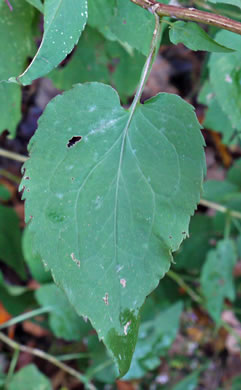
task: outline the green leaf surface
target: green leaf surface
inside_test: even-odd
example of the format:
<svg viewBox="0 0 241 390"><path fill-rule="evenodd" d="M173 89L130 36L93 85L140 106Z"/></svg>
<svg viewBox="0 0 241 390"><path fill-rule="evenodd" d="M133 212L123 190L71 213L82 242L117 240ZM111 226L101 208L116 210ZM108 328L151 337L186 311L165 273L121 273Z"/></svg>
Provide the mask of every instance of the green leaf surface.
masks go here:
<svg viewBox="0 0 241 390"><path fill-rule="evenodd" d="M0 257L1 261L5 263L13 269L21 278L25 279L26 275L21 247L21 233L19 225L19 221L18 217L15 212L12 208L0 205Z"/></svg>
<svg viewBox="0 0 241 390"><path fill-rule="evenodd" d="M41 0L26 0L27 2L33 6L39 11L42 13L44 12L44 6Z"/></svg>
<svg viewBox="0 0 241 390"><path fill-rule="evenodd" d="M52 281L52 277L50 272L46 269L45 268L41 258L38 253L36 253L33 247L33 234L30 230L28 226L24 229L24 231L22 239L22 247L24 259L27 264L34 279L40 283L44 283Z"/></svg>
<svg viewBox="0 0 241 390"><path fill-rule="evenodd" d="M175 44L182 43L187 47L192 50L197 51L199 50L213 52L220 52L229 53L234 51L220 44L214 40L196 23L190 22L176 21L171 27L169 33L170 38L171 42Z"/></svg>
<svg viewBox="0 0 241 390"><path fill-rule="evenodd" d="M237 254L233 240L227 239L218 242L216 249L210 250L207 256L207 258L202 270L201 279L201 288L206 301L205 305L211 317L219 324L221 314L223 307L224 299L227 298L233 301L235 297L235 292L232 272L237 259Z"/></svg>
<svg viewBox="0 0 241 390"><path fill-rule="evenodd" d="M36 366L32 364L29 364L23 368L18 371L13 377L10 382L8 388L8 390L34 390L47 390L52 390L52 387L50 382L48 378L38 370Z"/></svg>
<svg viewBox="0 0 241 390"><path fill-rule="evenodd" d="M52 310L49 316L49 320L51 329L56 337L62 338L69 341L81 340L88 333L91 328L90 325L77 315L73 308L68 301L64 292L60 290L57 286L53 284L47 284L41 287L36 291L35 295L38 302L43 307L47 306L51 306Z"/></svg>
<svg viewBox="0 0 241 390"><path fill-rule="evenodd" d="M221 107L228 117L234 129L241 130L241 71L240 67L241 59L241 36L227 31L220 31L216 36L216 40L222 44L226 45L238 51L236 52L224 55L216 53L211 54L209 64L211 84Z"/></svg>
<svg viewBox="0 0 241 390"><path fill-rule="evenodd" d="M23 180L26 216L27 221L31 218L30 229L34 232L36 249L50 268L55 280L64 290L78 314L88 317L119 365L120 374L124 375L129 368L137 337L139 323L138 312L146 297L158 284L159 280L168 271L172 257L171 252L176 251L187 234L190 217L193 213L199 200L205 167L202 137L199 124L191 106L177 96L163 93L158 95L143 105L139 104L130 123L130 112L121 107L118 96L111 87L96 82L77 86L56 98L48 105L39 123L39 127L30 145L31 157L25 165L27 180ZM48 134L51 127L51 140Z"/></svg>
<svg viewBox="0 0 241 390"><path fill-rule="evenodd" d="M136 347L131 364L130 369L123 379L126 380L131 380L143 377L147 372L156 368L160 365L160 357L165 355L175 339L179 326L179 322L183 307L183 303L179 302L160 312L152 319L141 323Z"/></svg>
<svg viewBox="0 0 241 390"><path fill-rule="evenodd" d="M17 79L24 85L28 85L35 79L45 75L57 66L72 50L77 43L87 21L87 0L72 0L71 2L68 0L45 0L44 5L44 32L41 44L33 60L29 66Z"/></svg>
<svg viewBox="0 0 241 390"><path fill-rule="evenodd" d="M217 4L227 4L236 6L240 8L241 8L241 0L209 0L209 2Z"/></svg>
<svg viewBox="0 0 241 390"><path fill-rule="evenodd" d="M75 83L84 82L97 81L111 84L115 86L122 100L126 101L127 97L132 95L138 83L145 58L144 56L135 50L130 54L117 42L111 42L106 40L102 35L92 28L87 27L81 37L77 47L70 61L63 67L56 69L50 73L48 77L52 80L57 88L65 90L71 88Z"/></svg>

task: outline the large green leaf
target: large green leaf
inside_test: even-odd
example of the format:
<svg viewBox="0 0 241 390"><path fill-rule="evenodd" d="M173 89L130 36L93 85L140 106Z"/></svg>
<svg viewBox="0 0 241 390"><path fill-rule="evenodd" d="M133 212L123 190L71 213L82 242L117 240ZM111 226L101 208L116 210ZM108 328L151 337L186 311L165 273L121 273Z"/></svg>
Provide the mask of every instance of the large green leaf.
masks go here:
<svg viewBox="0 0 241 390"><path fill-rule="evenodd" d="M19 86L9 83L1 81L6 80L13 76L17 76L24 69L28 56L32 55L33 43L32 26L35 13L33 7L32 7L24 1L12 0L13 12L11 12L4 0L0 2L0 34L1 38L0 42L0 133L5 130L9 130L11 136L14 137L16 132L16 127L21 117L20 102L21 104L21 91Z"/></svg>
<svg viewBox="0 0 241 390"><path fill-rule="evenodd" d="M169 33L170 38L171 42L175 44L182 43L190 49L195 51L200 50L214 52L233 52L233 50L221 45L210 37L198 24L191 22L176 21L171 27Z"/></svg>
<svg viewBox="0 0 241 390"><path fill-rule="evenodd" d="M235 292L232 273L237 259L237 255L233 241L228 239L226 239L219 242L216 249L210 250L203 268L201 276L201 285L203 294L206 299L205 305L212 318L219 323L224 300L227 297L232 301L235 297Z"/></svg>
<svg viewBox="0 0 241 390"><path fill-rule="evenodd" d="M234 129L241 130L241 71L240 67L241 57L241 36L227 31L220 31L216 36L216 40L223 45L226 45L238 51L228 54L211 53L209 66L210 68L210 80L218 101L223 110L228 117Z"/></svg>
<svg viewBox="0 0 241 390"><path fill-rule="evenodd" d="M30 145L30 158L25 165L26 175L22 183L26 200L26 220L31 219L30 229L34 232L36 249L52 271L54 279L64 290L78 314L88 317L97 331L99 336L113 353L122 375L128 370L136 342L139 322L138 313L146 297L158 284L159 280L168 271L172 258L171 251L176 251L187 234L190 217L193 213L199 200L205 167L202 136L199 130L200 126L190 105L177 96L163 93L158 95L143 105L139 104L134 113L121 107L118 96L111 87L96 82L77 86L71 90L55 98L47 107L39 123L39 127Z"/></svg>
<svg viewBox="0 0 241 390"><path fill-rule="evenodd" d="M72 0L71 2L68 0L45 0L44 5L44 32L41 44L32 62L22 75L18 77L19 81L24 85L28 85L35 79L48 73L60 63L72 50L74 46L78 41L87 21L87 0Z"/></svg>
<svg viewBox="0 0 241 390"><path fill-rule="evenodd" d="M53 284L48 284L41 287L35 293L37 301L44 307L47 306L51 306L52 308L49 318L50 326L53 332L57 337L65 339L69 341L79 340L83 338L88 332L91 328L90 325L77 315L73 308L68 301L64 293L57 286Z"/></svg>
<svg viewBox="0 0 241 390"><path fill-rule="evenodd" d="M8 389L9 390L52 390L52 387L50 382L48 378L38 370L36 366L32 364L29 364L20 370L14 375L9 384Z"/></svg>
<svg viewBox="0 0 241 390"><path fill-rule="evenodd" d="M21 248L21 234L19 224L19 220L15 212L12 208L0 205L0 260L10 266L20 277L25 278L26 275Z"/></svg>

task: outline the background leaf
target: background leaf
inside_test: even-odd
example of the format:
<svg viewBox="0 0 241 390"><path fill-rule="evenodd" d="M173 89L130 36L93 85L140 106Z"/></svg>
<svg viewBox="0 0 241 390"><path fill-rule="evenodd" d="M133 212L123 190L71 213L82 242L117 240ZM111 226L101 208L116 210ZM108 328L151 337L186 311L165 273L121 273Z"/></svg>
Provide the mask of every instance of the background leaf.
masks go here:
<svg viewBox="0 0 241 390"><path fill-rule="evenodd" d="M30 230L28 226L24 229L24 231L22 241L22 247L24 259L27 264L34 279L40 283L43 283L52 281L52 277L50 272L46 270L39 254L35 252L33 245L33 234Z"/></svg>
<svg viewBox="0 0 241 390"><path fill-rule="evenodd" d="M5 131L3 130L8 130L11 136L11 138L15 137L16 133L16 128L21 119L21 90L19 85L10 83L11 82L0 81L0 97L1 101L0 112L1 113L0 120L0 132Z"/></svg>
<svg viewBox="0 0 241 390"><path fill-rule="evenodd" d="M33 385L35 390L52 390L52 387L50 382L47 377L40 372L35 365L31 364L29 364L18 371L13 377L8 387L9 390L33 390Z"/></svg>
<svg viewBox="0 0 241 390"><path fill-rule="evenodd" d="M189 234L190 239L184 241L184 242L178 251L175 255L175 264L172 266L176 269L179 270L183 269L188 271L193 270L197 271L202 266L206 256L207 252L210 248L210 237L215 237L215 233L212 218L205 215L196 214L191 220Z"/></svg>
<svg viewBox="0 0 241 390"><path fill-rule="evenodd" d="M221 312L223 308L223 303L225 298L229 298L231 301L235 299L235 294L232 271L237 259L237 255L234 244L232 240L225 239L218 243L216 249L210 250L203 268L201 276L201 286L203 294L206 300L206 304L205 305L210 315L216 322L220 321Z"/></svg>
<svg viewBox="0 0 241 390"><path fill-rule="evenodd" d="M230 32L222 30L216 36L216 40L220 43L226 45L238 51L237 52L224 55L216 53L211 54L209 63L210 75L210 81L219 103L231 122L234 129L241 130L241 83L240 85L241 75L240 65L241 59L241 36Z"/></svg>
<svg viewBox="0 0 241 390"><path fill-rule="evenodd" d="M21 185L26 187L24 194L26 200L26 219L32 216L30 228L34 233L36 249L52 271L55 280L64 290L78 314L88 317L100 337L112 352L119 366L121 376L128 370L137 339L138 323L138 312L146 297L158 284L159 280L169 268L172 259L171 252L177 250L188 233L189 220L198 202L205 168L202 136L192 107L175 95L160 94L143 105L139 105L128 130L129 112L121 107L116 92L108 86L96 83L76 86L70 91L54 99L47 107L41 119L39 128L31 142L30 159L25 165L27 179ZM50 127L52 136L51 140L47 135ZM143 271L146 276L143 280Z"/></svg>
<svg viewBox="0 0 241 390"><path fill-rule="evenodd" d="M148 372L156 368L160 365L160 357L165 355L175 339L179 326L179 322L183 307L183 303L179 302L159 313L154 318L143 321L140 326L137 344L133 357L130 369L123 379L124 380L129 380L141 378Z"/></svg>
<svg viewBox="0 0 241 390"><path fill-rule="evenodd" d="M227 114L223 110L217 98L209 81L207 79L200 91L198 98L199 103L203 104L208 106L208 107L205 113L205 118L203 122L203 126L208 129L218 132L222 134L222 143L227 145L238 144L240 141L241 132L236 129L232 124Z"/></svg>
<svg viewBox="0 0 241 390"><path fill-rule="evenodd" d="M106 40L102 35L92 28L87 27L81 37L77 47L70 61L64 66L51 72L48 77L52 80L57 88L62 89L69 89L75 84L79 82L97 81L112 84L115 86L122 100L126 102L128 96L131 96L135 90L139 80L143 65L144 65L145 57L135 50L130 54L117 42L111 42Z"/></svg>
<svg viewBox="0 0 241 390"><path fill-rule="evenodd" d="M41 287L36 291L35 295L38 302L43 307L47 306L51 306L52 310L49 316L49 320L51 329L55 336L69 341L80 340L86 335L91 328L90 325L77 315L73 308L72 308L65 295L57 286L53 284L47 284Z"/></svg>
<svg viewBox="0 0 241 390"><path fill-rule="evenodd" d="M26 310L33 307L36 304L33 297L33 291L25 287L13 285L11 285L5 281L1 272L0 273L0 294L1 300L4 304L5 309L12 315L15 316L22 314Z"/></svg>
<svg viewBox="0 0 241 390"><path fill-rule="evenodd" d="M11 197L11 195L7 187L6 187L1 184L0 185L0 201L8 201Z"/></svg>
<svg viewBox="0 0 241 390"><path fill-rule="evenodd" d="M26 275L23 258L21 247L21 234L19 226L19 221L18 217L15 212L12 208L0 205L0 259L5 263L11 267L22 279L26 279Z"/></svg>
<svg viewBox="0 0 241 390"><path fill-rule="evenodd" d="M241 0L208 0L212 3L219 4L228 4L236 6L240 8L241 8Z"/></svg>
<svg viewBox="0 0 241 390"><path fill-rule="evenodd" d="M114 41L118 41L129 50L135 49L146 56L148 55L155 24L153 15L145 10L129 1L117 0L88 0L89 14L88 24L99 31L108 39ZM167 1L163 1L160 3L168 3L168 0Z"/></svg>
<svg viewBox="0 0 241 390"><path fill-rule="evenodd" d="M202 370L198 369L199 370L195 370L194 372L187 376L183 379L171 389L174 390L196 390L198 383L199 377Z"/></svg>

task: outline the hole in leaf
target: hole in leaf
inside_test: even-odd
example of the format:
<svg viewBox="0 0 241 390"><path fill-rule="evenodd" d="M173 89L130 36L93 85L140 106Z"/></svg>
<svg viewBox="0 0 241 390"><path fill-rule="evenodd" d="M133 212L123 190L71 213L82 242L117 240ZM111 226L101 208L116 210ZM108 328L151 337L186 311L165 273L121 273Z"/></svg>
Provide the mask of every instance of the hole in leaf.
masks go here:
<svg viewBox="0 0 241 390"><path fill-rule="evenodd" d="M69 141L67 145L68 148L71 148L72 147L79 142L82 138L81 136L73 136Z"/></svg>

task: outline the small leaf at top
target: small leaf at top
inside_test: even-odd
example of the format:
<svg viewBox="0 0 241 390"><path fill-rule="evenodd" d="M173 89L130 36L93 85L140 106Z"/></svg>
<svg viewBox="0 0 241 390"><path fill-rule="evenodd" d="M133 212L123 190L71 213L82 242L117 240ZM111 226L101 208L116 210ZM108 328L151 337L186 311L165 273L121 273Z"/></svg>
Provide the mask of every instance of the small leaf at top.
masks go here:
<svg viewBox="0 0 241 390"><path fill-rule="evenodd" d="M189 220L199 201L205 167L202 137L199 124L191 106L177 96L163 93L158 95L144 104L139 104L130 122L130 112L120 106L119 97L111 87L96 82L76 86L71 90L56 98L48 105L39 123L39 127L30 144L30 158L25 165L27 180L23 179L22 186L26 200L26 220L31 219L30 229L34 232L35 247L50 269L57 284L61 286L78 314L88 317L98 334L112 353L122 376L128 371L136 343L139 323L139 311L146 297L157 285L169 268L172 260L172 251L176 251L188 233Z"/></svg>
<svg viewBox="0 0 241 390"><path fill-rule="evenodd" d="M41 44L34 58L29 66L17 79L24 85L28 85L35 79L45 75L53 69L71 52L78 40L86 24L87 18L87 0L45 0L44 5L44 32Z"/></svg>
<svg viewBox="0 0 241 390"><path fill-rule="evenodd" d="M187 47L192 50L196 51L201 50L201 51L220 52L233 52L233 50L220 44L214 40L196 23L190 22L176 21L170 29L169 34L171 42L175 44L182 43Z"/></svg>

